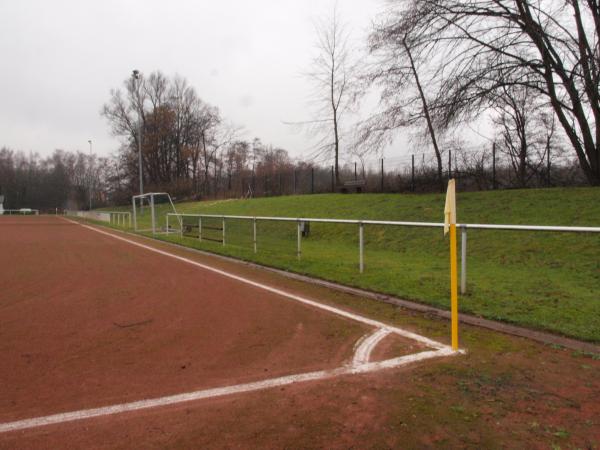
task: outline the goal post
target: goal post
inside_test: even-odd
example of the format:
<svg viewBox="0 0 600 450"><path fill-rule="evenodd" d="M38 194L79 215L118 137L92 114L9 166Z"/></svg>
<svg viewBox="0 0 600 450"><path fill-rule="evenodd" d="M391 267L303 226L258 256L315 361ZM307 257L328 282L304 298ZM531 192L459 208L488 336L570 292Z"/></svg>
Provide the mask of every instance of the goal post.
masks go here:
<svg viewBox="0 0 600 450"><path fill-rule="evenodd" d="M155 192L132 196L132 206L133 226L135 232L152 232L152 234L163 233L168 233L166 217L167 213L177 213L176 209L169 194L164 192Z"/></svg>

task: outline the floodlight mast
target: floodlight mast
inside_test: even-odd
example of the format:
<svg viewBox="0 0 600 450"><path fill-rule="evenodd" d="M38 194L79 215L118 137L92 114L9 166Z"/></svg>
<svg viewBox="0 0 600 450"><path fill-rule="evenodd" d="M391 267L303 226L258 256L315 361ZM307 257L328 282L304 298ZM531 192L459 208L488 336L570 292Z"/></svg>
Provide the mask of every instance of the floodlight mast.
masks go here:
<svg viewBox="0 0 600 450"><path fill-rule="evenodd" d="M142 117L141 106L139 103L140 74L138 70L133 70L132 74L132 78L138 95L138 135L138 161L139 183L139 194L142 195L144 194L143 183L142 158L141 133L141 127ZM143 203L142 206L143 209Z"/></svg>

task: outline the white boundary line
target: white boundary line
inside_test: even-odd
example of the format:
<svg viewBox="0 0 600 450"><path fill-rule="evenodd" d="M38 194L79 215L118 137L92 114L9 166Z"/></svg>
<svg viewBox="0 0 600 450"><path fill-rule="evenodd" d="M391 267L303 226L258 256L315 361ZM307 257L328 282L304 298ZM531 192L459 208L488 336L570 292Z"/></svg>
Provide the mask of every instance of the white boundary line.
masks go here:
<svg viewBox="0 0 600 450"><path fill-rule="evenodd" d="M168 252L64 218L63 219L91 230L131 244L196 266L235 280L326 311L375 327L375 332L360 339L355 346L355 351L352 363L336 369L297 374L242 384L202 390L162 397L96 408L68 412L4 423L0 423L0 433L20 430L134 411L235 394L255 391L302 382L327 379L343 375L374 372L380 370L399 367L412 363L432 358L455 355L463 351L455 352L448 346L411 332L329 306L226 272ZM377 362L369 362L371 352L379 342L392 333L420 342L436 350L431 350Z"/></svg>
<svg viewBox="0 0 600 450"><path fill-rule="evenodd" d="M163 397L132 402L104 407L75 411L0 424L0 433L20 430L61 423L146 409L229 395L262 390L275 387L289 385L295 383L327 379L343 375L373 372L388 368L393 368L436 357L449 356L455 354L450 348L423 352L379 362L368 363L357 366L346 366L331 370L310 372L270 379L249 383L203 390Z"/></svg>
<svg viewBox="0 0 600 450"><path fill-rule="evenodd" d="M381 328L371 335L366 335L357 342L353 359L353 366L360 366L369 362L371 353L376 346L387 336L392 332L389 329Z"/></svg>
<svg viewBox="0 0 600 450"><path fill-rule="evenodd" d="M322 304L304 297L251 280L207 265L190 259L161 250L151 246L86 225L64 218L67 220L90 230L130 244L201 268L252 286L307 305L362 323L378 328L385 328L392 332L424 344L429 347L437 349L441 349L450 347L446 345L412 332L352 313L328 305Z"/></svg>

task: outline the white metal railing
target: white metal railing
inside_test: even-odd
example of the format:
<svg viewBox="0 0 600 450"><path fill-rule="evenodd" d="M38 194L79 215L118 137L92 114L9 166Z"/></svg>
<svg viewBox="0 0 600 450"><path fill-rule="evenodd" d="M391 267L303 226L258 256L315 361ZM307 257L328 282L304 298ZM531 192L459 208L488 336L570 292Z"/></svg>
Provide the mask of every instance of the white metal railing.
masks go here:
<svg viewBox="0 0 600 450"><path fill-rule="evenodd" d="M0 214L9 215L39 215L39 210L37 209L33 209L25 208L23 209L4 209L0 210Z"/></svg>
<svg viewBox="0 0 600 450"><path fill-rule="evenodd" d="M64 210L64 214L68 216L74 216L86 219L89 219L108 223L110 221L110 217L108 212L100 211L92 211Z"/></svg>
<svg viewBox="0 0 600 450"><path fill-rule="evenodd" d="M183 236L183 217L194 217L198 219L198 238L202 241L202 218L222 219L222 243L225 247L226 239L226 220L248 220L253 222L253 249L256 254L258 250L257 243L257 221L272 221L293 222L297 223L297 258L301 258L302 229L304 223L318 223L351 224L358 225L359 237L359 272L364 273L364 226L369 225L398 226L413 227L443 228L445 223L397 221L342 219L277 217L196 214L168 213L166 217L166 223L167 235L170 231L169 222L169 216L176 216L180 225L179 234ZM467 293L467 229L516 231L532 231L570 233L600 233L600 227L541 226L533 225L485 224L457 224L457 228L461 230L461 294Z"/></svg>
<svg viewBox="0 0 600 450"><path fill-rule="evenodd" d="M115 211L108 211L105 213L109 214L109 222L111 225L115 225L123 227L128 226L126 227L131 228L131 212Z"/></svg>

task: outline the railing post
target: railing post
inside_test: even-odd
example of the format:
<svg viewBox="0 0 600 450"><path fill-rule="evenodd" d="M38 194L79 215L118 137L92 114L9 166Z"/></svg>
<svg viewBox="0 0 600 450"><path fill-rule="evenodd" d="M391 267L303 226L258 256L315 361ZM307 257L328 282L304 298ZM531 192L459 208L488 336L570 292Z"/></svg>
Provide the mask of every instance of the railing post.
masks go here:
<svg viewBox="0 0 600 450"><path fill-rule="evenodd" d="M137 231L137 221L136 204L136 200L134 196L132 199L133 208L132 213L133 211L133 217L134 231L138 232Z"/></svg>
<svg viewBox="0 0 600 450"><path fill-rule="evenodd" d="M461 230L461 279L460 290L461 294L466 294L467 286L467 227L462 225Z"/></svg>
<svg viewBox="0 0 600 450"><path fill-rule="evenodd" d="M198 222L198 230L199 228L198 235L199 241L202 241L202 219L203 218L199 217Z"/></svg>
<svg viewBox="0 0 600 450"><path fill-rule="evenodd" d="M152 234L155 235L156 233L155 213L154 196L155 195L151 195L150 197L151 201L150 200L151 206L151 216L152 230Z"/></svg>
<svg viewBox="0 0 600 450"><path fill-rule="evenodd" d="M364 273L364 224L361 222L359 225L359 269L360 273Z"/></svg>
<svg viewBox="0 0 600 450"><path fill-rule="evenodd" d="M297 222L297 257L299 261L301 258L301 222L299 219Z"/></svg>
<svg viewBox="0 0 600 450"><path fill-rule="evenodd" d="M180 223L180 238L183 238L183 220L181 217L180 220L181 218Z"/></svg>
<svg viewBox="0 0 600 450"><path fill-rule="evenodd" d="M224 216L223 215L222 222L222 245L225 246L226 244L226 221Z"/></svg>
<svg viewBox="0 0 600 450"><path fill-rule="evenodd" d="M255 216L253 219L253 247L254 253L257 253L257 221Z"/></svg>
<svg viewBox="0 0 600 450"><path fill-rule="evenodd" d="M170 231L169 219L169 215L167 212L166 219L166 234L168 235Z"/></svg>

